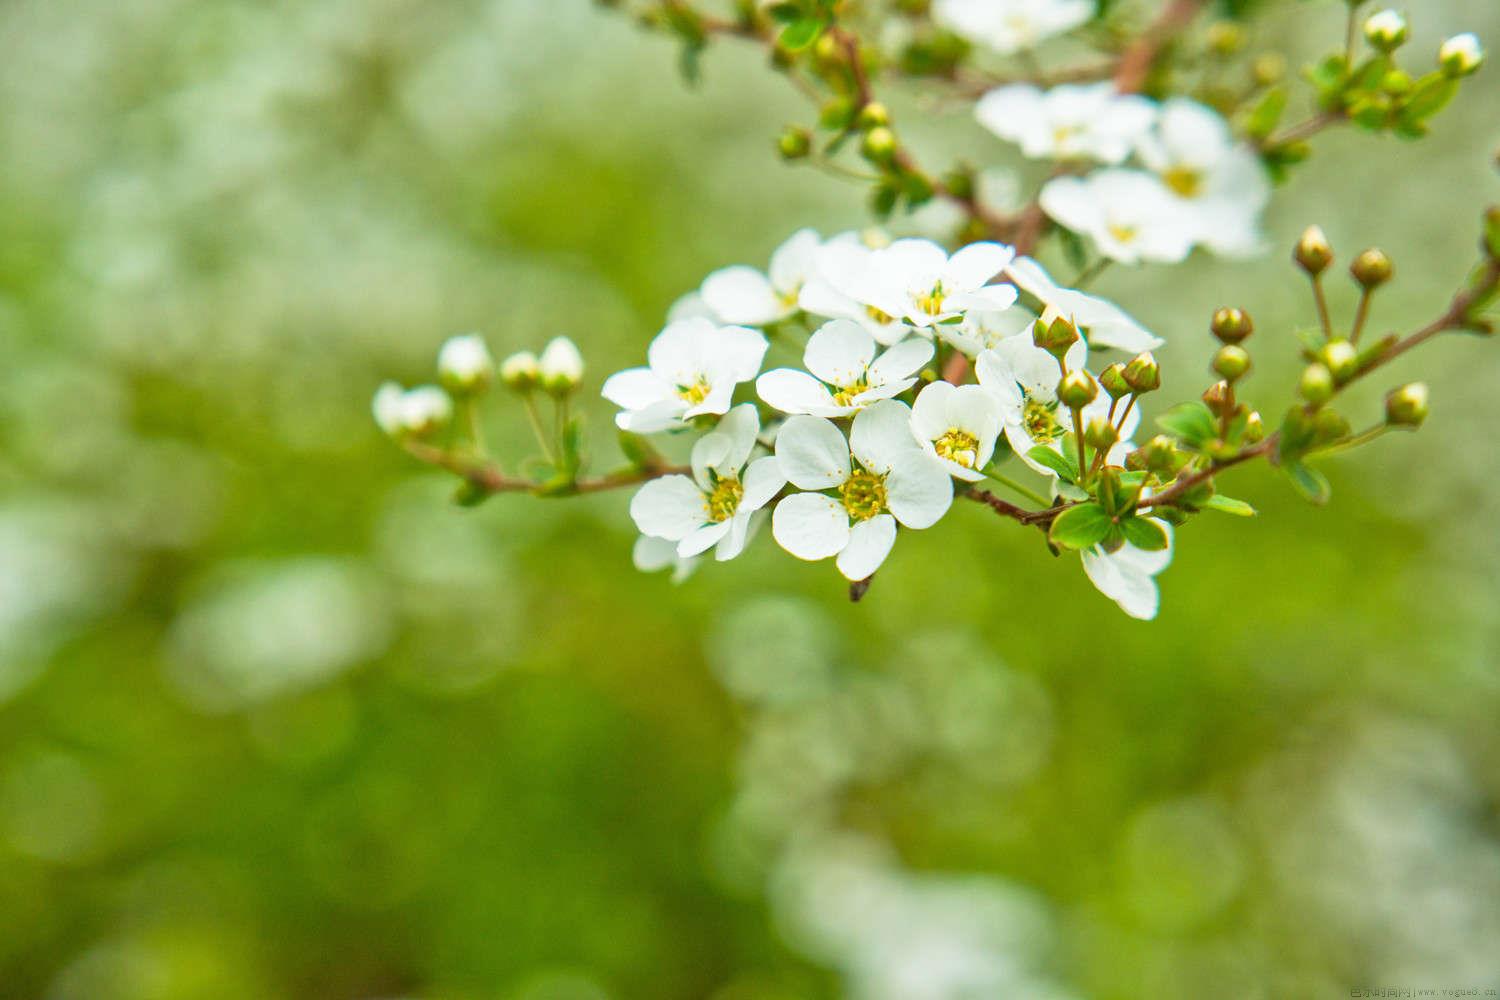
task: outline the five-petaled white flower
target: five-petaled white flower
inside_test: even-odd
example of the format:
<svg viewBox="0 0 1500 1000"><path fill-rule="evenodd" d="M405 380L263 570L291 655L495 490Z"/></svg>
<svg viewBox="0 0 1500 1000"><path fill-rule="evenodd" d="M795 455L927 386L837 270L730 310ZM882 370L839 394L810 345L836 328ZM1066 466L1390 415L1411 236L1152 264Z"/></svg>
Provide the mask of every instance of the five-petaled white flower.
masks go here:
<svg viewBox="0 0 1500 1000"><path fill-rule="evenodd" d="M1035 346L1030 332L1017 335L982 353L976 361L976 372L981 386L992 394L998 404L1007 439L1018 456L1035 470L1049 476L1056 476L1055 471L1032 458L1028 452L1041 445L1061 454L1065 435L1072 430L1071 412L1058 401L1057 388L1061 375L1057 360L1048 352ZM1084 422L1109 415L1110 399L1102 391L1082 412ZM1064 359L1070 371L1084 366L1087 358L1086 344L1081 339L1069 349ZM1120 439L1129 439L1140 419L1139 410L1132 407L1120 430Z"/></svg>
<svg viewBox="0 0 1500 1000"><path fill-rule="evenodd" d="M1030 257L1019 257L1006 270L1006 276L1019 289L1077 325L1094 348L1109 347L1132 352L1151 350L1162 345L1163 341L1148 331L1117 306L1106 300L1056 284L1041 265Z"/></svg>
<svg viewBox="0 0 1500 1000"><path fill-rule="evenodd" d="M1002 424L1000 406L994 395L982 386L973 385L955 386L943 380L927 385L918 396L912 409L911 426L918 441L927 452L939 460L951 475L969 482L984 479L982 471L991 459Z"/></svg>
<svg viewBox="0 0 1500 1000"><path fill-rule="evenodd" d="M848 441L832 421L810 416L789 417L777 438L776 456L789 482L806 491L836 491L795 493L779 502L772 516L773 536L784 549L800 559L816 560L837 556L837 569L852 582L869 578L884 561L894 542L898 524L919 530L937 522L952 504L952 482L946 470L918 445L910 427L911 410L899 401L887 400L871 405L854 417Z"/></svg>
<svg viewBox="0 0 1500 1000"><path fill-rule="evenodd" d="M934 19L972 42L987 46L1002 54L1031 49L1047 38L1076 28L1091 19L1097 10L1094 0L937 0L933 12Z"/></svg>
<svg viewBox="0 0 1500 1000"><path fill-rule="evenodd" d="M749 462L760 427L756 406L747 403L730 409L714 430L696 441L691 457L692 478L675 474L650 481L637 492L630 505L630 513L642 534L677 542L677 555L685 559L714 547L717 561L732 559L743 550L751 531L752 519L786 484L778 459L768 456Z"/></svg>
<svg viewBox="0 0 1500 1000"><path fill-rule="evenodd" d="M970 244L951 256L937 243L923 239L903 239L859 257L838 257L825 260L824 275L834 289L886 320L903 321L920 330L959 319L972 309L1004 310L1016 301L1016 289L1007 283L988 285L1014 258L1014 249L992 241Z"/></svg>
<svg viewBox="0 0 1500 1000"><path fill-rule="evenodd" d="M1124 161L1155 120L1156 106L1150 100L1134 95L1120 95L1109 81L1095 84L1060 84L1045 92L1030 84L1013 84L990 91L976 103L975 116L979 123L996 136L1018 144L1028 158L1060 160L1094 159L1112 165Z"/></svg>
<svg viewBox="0 0 1500 1000"><path fill-rule="evenodd" d="M1038 199L1043 210L1064 228L1091 238L1101 254L1113 260L1130 264L1146 261L1178 264L1188 256L1197 238L1196 221L1157 177L1142 171L1123 169L1103 169L1084 177L1058 177L1045 184Z"/></svg>
<svg viewBox="0 0 1500 1000"><path fill-rule="evenodd" d="M814 272L802 288L798 304L807 313L832 319L847 319L860 324L881 345L892 345L912 335L912 327L898 317L892 316L841 291L833 280L837 278L842 286L860 287L860 277L868 267L868 258L879 246L873 245L859 233L844 233L832 238L819 249L815 258Z"/></svg>
<svg viewBox="0 0 1500 1000"><path fill-rule="evenodd" d="M1000 341L1023 331L1029 331L1036 318L1035 314L1020 306L1014 306L1009 309L999 311L975 310L966 314L962 322L957 324L946 324L937 328L938 336L962 353L972 359L984 350L994 346Z"/></svg>
<svg viewBox="0 0 1500 1000"><path fill-rule="evenodd" d="M681 426L686 420L701 415L727 413L736 385L755 379L768 345L764 336L756 330L736 326L720 327L700 317L675 321L659 333L648 348L648 366L624 370L611 376L602 387L602 396L623 408L616 418L619 428L636 433L650 433Z"/></svg>
<svg viewBox="0 0 1500 1000"><path fill-rule="evenodd" d="M1261 160L1251 148L1235 140L1226 120L1213 109L1187 98L1173 98L1162 104L1155 129L1142 138L1137 148L1144 164L1158 175L1188 216L1195 240L1221 255L1244 256L1258 252L1264 244L1259 217L1270 199L1271 185Z"/></svg>
<svg viewBox="0 0 1500 1000"><path fill-rule="evenodd" d="M1113 553L1107 553L1101 547L1081 552L1083 568L1089 579L1098 590L1117 604L1127 615L1140 620L1154 620L1159 610L1159 589L1154 577L1166 569L1172 560L1171 525L1163 524L1169 539L1168 548L1160 551L1142 550L1128 543Z"/></svg>
<svg viewBox="0 0 1500 1000"><path fill-rule="evenodd" d="M915 337L896 344L876 357L877 343L867 331L849 320L838 319L825 324L810 337L803 356L807 372L794 369L776 369L762 374L756 382L757 392L764 401L783 412L827 417L846 416L874 403L901 394L917 382L916 372L933 356L933 343Z"/></svg>
<svg viewBox="0 0 1500 1000"><path fill-rule="evenodd" d="M794 315L799 309L799 298L803 288L813 275L816 255L822 244L819 234L809 228L796 232L772 254L768 274L744 265L730 266L711 273L703 282L700 291L702 302L724 323L754 326L770 324Z"/></svg>

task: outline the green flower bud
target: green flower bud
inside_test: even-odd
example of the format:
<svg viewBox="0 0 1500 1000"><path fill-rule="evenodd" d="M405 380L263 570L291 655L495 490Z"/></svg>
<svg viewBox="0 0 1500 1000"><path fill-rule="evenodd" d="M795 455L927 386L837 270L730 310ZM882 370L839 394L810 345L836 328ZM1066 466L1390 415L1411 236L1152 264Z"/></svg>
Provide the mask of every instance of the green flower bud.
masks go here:
<svg viewBox="0 0 1500 1000"><path fill-rule="evenodd" d="M1409 28L1405 17L1396 10L1388 9L1372 15L1366 19L1363 26L1364 36L1371 46L1382 52L1391 53L1407 41L1409 34Z"/></svg>
<svg viewBox="0 0 1500 1000"><path fill-rule="evenodd" d="M896 136L888 126L878 126L866 132L861 147L862 155L867 159L878 164L885 164L891 161L897 149Z"/></svg>
<svg viewBox="0 0 1500 1000"><path fill-rule="evenodd" d="M1314 420L1315 439L1320 445L1340 440L1348 436L1352 432L1352 428L1347 418L1332 407L1319 410Z"/></svg>
<svg viewBox="0 0 1500 1000"><path fill-rule="evenodd" d="M788 126L783 132L777 142L778 150L783 159L790 161L804 158L810 155L812 146L812 135L808 129L798 126Z"/></svg>
<svg viewBox="0 0 1500 1000"><path fill-rule="evenodd" d="M549 341L539 359L540 381L542 388L551 395L564 396L575 390L581 381L584 368L584 362L575 344L566 336L558 336Z"/></svg>
<svg viewBox="0 0 1500 1000"><path fill-rule="evenodd" d="M483 392L491 384L495 371L495 364L483 339L477 334L468 334L450 338L441 347L438 357L438 369L439 379L444 388L456 396L476 395Z"/></svg>
<svg viewBox="0 0 1500 1000"><path fill-rule="evenodd" d="M1341 384L1347 381L1357 373L1359 364L1358 350L1350 341L1343 339L1336 339L1328 342L1320 353L1320 359L1330 372L1336 383Z"/></svg>
<svg viewBox="0 0 1500 1000"><path fill-rule="evenodd" d="M1160 388L1160 369L1153 355L1148 352L1142 352L1125 365L1124 378L1135 394L1144 394Z"/></svg>
<svg viewBox="0 0 1500 1000"><path fill-rule="evenodd" d="M1212 317L1211 332L1222 344L1239 344L1251 335L1254 329L1253 321L1249 313L1239 308L1219 308Z"/></svg>
<svg viewBox="0 0 1500 1000"><path fill-rule="evenodd" d="M1220 381L1210 386L1202 395L1201 399L1214 415L1222 417L1233 405L1233 389L1227 381Z"/></svg>
<svg viewBox="0 0 1500 1000"><path fill-rule="evenodd" d="M1294 261L1313 277L1319 275L1332 263L1334 255L1325 233L1319 226L1313 225L1308 227L1299 239L1294 252Z"/></svg>
<svg viewBox="0 0 1500 1000"><path fill-rule="evenodd" d="M1388 256L1381 250L1372 248L1364 251L1355 258L1350 268L1350 272L1357 282L1366 290L1373 290L1391 279L1393 272L1393 266Z"/></svg>
<svg viewBox="0 0 1500 1000"><path fill-rule="evenodd" d="M1065 317L1057 316L1049 322L1045 317L1036 321L1033 325L1033 339L1034 345L1060 359L1066 356L1067 352L1080 339L1077 327Z"/></svg>
<svg viewBox="0 0 1500 1000"><path fill-rule="evenodd" d="M1213 357L1212 370L1231 384L1243 377L1251 368L1251 357L1245 349L1235 344L1224 344Z"/></svg>
<svg viewBox="0 0 1500 1000"><path fill-rule="evenodd" d="M399 432L417 437L426 437L438 433L451 422L453 415L453 404L451 398L441 389L436 386L427 385L414 388L405 392L401 401L399 421Z"/></svg>
<svg viewBox="0 0 1500 1000"><path fill-rule="evenodd" d="M529 351L521 351L506 357L500 365L500 380L511 390L523 393L533 390L540 384L541 375L539 362L535 354Z"/></svg>
<svg viewBox="0 0 1500 1000"><path fill-rule="evenodd" d="M1500 259L1500 206L1492 206L1486 210L1484 218L1484 233L1481 248L1486 255L1493 259Z"/></svg>
<svg viewBox="0 0 1500 1000"><path fill-rule="evenodd" d="M1119 399L1131 394L1133 390L1124 377L1124 364L1116 362L1104 369L1099 377L1099 382L1112 399Z"/></svg>
<svg viewBox="0 0 1500 1000"><path fill-rule="evenodd" d="M1314 405L1321 405L1333 397L1335 387L1333 376L1328 368L1320 362L1314 362L1303 371L1298 388L1299 394L1308 402Z"/></svg>
<svg viewBox="0 0 1500 1000"><path fill-rule="evenodd" d="M1456 78L1470 75L1478 70L1484 61L1485 53L1476 35L1472 33L1465 33L1448 39L1441 45L1439 53L1439 64L1443 72L1450 77Z"/></svg>
<svg viewBox="0 0 1500 1000"><path fill-rule="evenodd" d="M1073 410L1079 410L1091 403L1098 395L1098 385L1090 374L1082 369L1074 369L1062 378L1057 387L1057 395L1062 404Z"/></svg>
<svg viewBox="0 0 1500 1000"><path fill-rule="evenodd" d="M1265 439L1265 427L1261 416L1258 411L1251 411L1247 417L1244 432L1244 437L1247 443L1255 444Z"/></svg>
<svg viewBox="0 0 1500 1000"><path fill-rule="evenodd" d="M1147 442L1143 449L1145 467L1165 478L1173 474L1178 466L1179 452L1173 439L1164 435L1156 435Z"/></svg>
<svg viewBox="0 0 1500 1000"><path fill-rule="evenodd" d="M1429 412L1429 390L1425 383L1411 383L1394 390L1387 395L1385 401L1386 423L1392 426L1419 427L1425 420Z"/></svg>
<svg viewBox="0 0 1500 1000"><path fill-rule="evenodd" d="M889 109L882 103L873 101L864 105L859 112L857 123L861 129L867 130L882 126L890 125L890 118Z"/></svg>
<svg viewBox="0 0 1500 1000"><path fill-rule="evenodd" d="M1245 46L1245 30L1233 21L1218 21L1209 26L1206 38L1209 50L1219 56L1233 55Z"/></svg>
<svg viewBox="0 0 1500 1000"><path fill-rule="evenodd" d="M1119 440L1119 432L1110 421L1102 417L1095 417L1089 421L1085 429L1085 442L1092 448L1100 452L1105 452Z"/></svg>
<svg viewBox="0 0 1500 1000"><path fill-rule="evenodd" d="M1287 64L1285 57L1278 53L1265 53L1256 57L1252 64L1251 71L1254 82L1261 87L1269 87L1282 80L1286 76Z"/></svg>

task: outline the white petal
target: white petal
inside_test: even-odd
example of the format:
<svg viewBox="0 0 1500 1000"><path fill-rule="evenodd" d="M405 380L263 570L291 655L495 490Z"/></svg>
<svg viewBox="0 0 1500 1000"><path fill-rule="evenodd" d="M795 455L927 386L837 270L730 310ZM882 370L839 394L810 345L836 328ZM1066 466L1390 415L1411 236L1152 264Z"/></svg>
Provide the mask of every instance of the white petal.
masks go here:
<svg viewBox="0 0 1500 1000"><path fill-rule="evenodd" d="M782 472L789 481L800 488L813 490L833 488L848 479L850 455L848 443L837 427L826 419L808 416L792 416L784 423L777 437L775 451Z"/></svg>
<svg viewBox="0 0 1500 1000"><path fill-rule="evenodd" d="M726 323L735 324L763 325L780 319L791 310L780 302L772 285L765 275L753 268L745 266L732 266L711 273L704 281L701 290L702 298L709 308Z"/></svg>
<svg viewBox="0 0 1500 1000"><path fill-rule="evenodd" d="M651 536L642 535L637 538L632 551L633 562L637 569L646 572L653 572L670 567L674 568L672 579L674 583L680 583L692 574L698 563L698 559L680 559L677 554L677 543L672 541Z"/></svg>
<svg viewBox="0 0 1500 1000"><path fill-rule="evenodd" d="M716 324L722 322L721 318L711 309L699 291L695 290L679 297L669 308L667 314L668 324L681 320L696 318L702 318L707 319Z"/></svg>
<svg viewBox="0 0 1500 1000"><path fill-rule="evenodd" d="M669 323L653 340L648 348L649 369L670 385L688 385L704 374L712 339L717 328L708 320L698 316Z"/></svg>
<svg viewBox="0 0 1500 1000"><path fill-rule="evenodd" d="M1018 291L1013 285L1002 283L982 287L970 292L960 293L949 297L947 304L952 309L962 311L980 311L992 313L1000 313L1014 305L1018 298Z"/></svg>
<svg viewBox="0 0 1500 1000"><path fill-rule="evenodd" d="M849 541L850 529L847 513L839 502L830 497L816 493L798 493L783 499L774 510L772 519L773 537L790 554L809 561L827 558L843 550Z"/></svg>
<svg viewBox="0 0 1500 1000"><path fill-rule="evenodd" d="M686 419L706 414L719 415L727 413L731 405L736 382L730 378L722 376L710 377L708 394L702 401L685 409L682 416Z"/></svg>
<svg viewBox="0 0 1500 1000"><path fill-rule="evenodd" d="M891 469L886 479L888 510L906 527L920 529L929 527L937 522L950 508L953 496L952 481L945 467L924 451L916 449L913 454Z"/></svg>
<svg viewBox="0 0 1500 1000"><path fill-rule="evenodd" d="M725 460L733 443L729 436L715 431L705 435L695 442L690 455L690 465L694 479L700 489L705 492L713 488L709 470L719 471L727 464ZM737 465L733 471L739 471Z"/></svg>
<svg viewBox="0 0 1500 1000"><path fill-rule="evenodd" d="M944 284L951 289L968 290L979 288L996 276L1015 258L1015 251L1011 246L993 242L980 242L963 247L946 263L943 276Z"/></svg>
<svg viewBox="0 0 1500 1000"><path fill-rule="evenodd" d="M907 378L921 369L933 357L934 347L933 342L920 338L910 338L894 345L882 353L869 367L871 385L881 384Z"/></svg>
<svg viewBox="0 0 1500 1000"><path fill-rule="evenodd" d="M686 408L686 403L674 398L655 403L642 409L621 411L616 417L616 423L619 428L637 434L650 434L682 426L681 418Z"/></svg>
<svg viewBox="0 0 1500 1000"><path fill-rule="evenodd" d="M856 523L851 528L847 546L839 553L836 564L840 572L850 581L860 581L870 578L885 560L893 545L897 532L896 520L888 514L881 514L867 520Z"/></svg>
<svg viewBox="0 0 1500 1000"><path fill-rule="evenodd" d="M883 399L860 411L855 417L851 429L849 443L850 450L865 468L883 476L899 463L914 457L924 457L910 429L910 409L902 402Z"/></svg>
<svg viewBox="0 0 1500 1000"><path fill-rule="evenodd" d="M811 229L801 229L795 233L775 251L770 261L769 276L772 284L779 292L797 292L814 271L816 255L822 244L819 234Z"/></svg>
<svg viewBox="0 0 1500 1000"><path fill-rule="evenodd" d="M671 475L648 482L633 497L630 506L630 513L639 530L644 534L680 541L706 521L706 507L703 493L689 478L679 475Z"/></svg>
<svg viewBox="0 0 1500 1000"><path fill-rule="evenodd" d="M743 493L736 513L747 516L767 504L787 483L780 461L774 456L767 456L750 463L742 480Z"/></svg>
<svg viewBox="0 0 1500 1000"><path fill-rule="evenodd" d="M836 319L822 326L810 338L804 351L804 363L809 371L824 382L841 388L855 383L862 378L875 355L876 345L871 335L858 324L846 319Z"/></svg>
<svg viewBox="0 0 1500 1000"><path fill-rule="evenodd" d="M949 399L958 391L956 387L944 381L936 381L923 388L916 399L911 411L911 426L918 439L928 441L936 440L949 429L948 416Z"/></svg>
<svg viewBox="0 0 1500 1000"><path fill-rule="evenodd" d="M743 551L749 538L752 513L740 511L728 522L729 530L718 543L714 553L716 561L727 561L733 559Z"/></svg>
<svg viewBox="0 0 1500 1000"><path fill-rule="evenodd" d="M725 475L738 473L745 465L760 433L760 422L757 408L751 403L744 403L731 408L718 423L713 433L724 436L728 442L728 448L716 467L721 474Z"/></svg>
<svg viewBox="0 0 1500 1000"><path fill-rule="evenodd" d="M731 532L731 522L727 520L722 522L702 524L680 541L677 552L680 557L687 558L700 554L716 544Z"/></svg>
<svg viewBox="0 0 1500 1000"><path fill-rule="evenodd" d="M717 330L710 338L710 347L712 354L705 367L706 375L727 377L737 383L749 381L757 376L769 343L760 331L738 326L729 326Z"/></svg>
<svg viewBox="0 0 1500 1000"><path fill-rule="evenodd" d="M1137 573L1101 550L1092 550L1081 553L1084 569L1090 580L1099 591L1116 602L1127 615L1142 620L1155 619L1159 608L1159 591L1153 578L1149 575Z"/></svg>
<svg viewBox="0 0 1500 1000"><path fill-rule="evenodd" d="M793 369L777 369L765 373L756 380L756 390L761 399L774 408L790 414L811 414L819 416L835 416L845 411L834 400L832 394L824 384L805 372Z"/></svg>
<svg viewBox="0 0 1500 1000"><path fill-rule="evenodd" d="M604 384L600 393L604 398L628 410L638 410L662 400L672 394L672 387L650 369L642 367L624 370L611 375Z"/></svg>

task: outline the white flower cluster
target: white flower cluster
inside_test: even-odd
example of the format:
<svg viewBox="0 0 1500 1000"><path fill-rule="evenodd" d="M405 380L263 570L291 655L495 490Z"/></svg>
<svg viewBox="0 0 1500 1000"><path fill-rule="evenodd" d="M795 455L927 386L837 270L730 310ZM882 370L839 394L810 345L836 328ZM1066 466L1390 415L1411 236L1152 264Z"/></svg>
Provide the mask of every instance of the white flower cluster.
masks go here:
<svg viewBox="0 0 1500 1000"><path fill-rule="evenodd" d="M1045 91L1028 84L1009 85L990 92L977 103L975 113L980 124L999 137L1017 144L1026 157L1052 160L1081 170L1050 180L1041 191L1040 206L1058 225L1091 239L1101 254L1121 263L1180 262L1199 244L1228 257L1255 254L1264 244L1259 220L1272 192L1269 178L1255 150L1235 139L1227 121L1214 110L1184 97L1159 103L1139 96L1118 94L1110 82L1091 84L1062 84ZM1090 172L1081 172L1089 163L1102 165Z"/></svg>
<svg viewBox="0 0 1500 1000"><path fill-rule="evenodd" d="M680 301L647 352L648 365L616 373L603 386L603 396L618 405L617 425L635 433L702 431L691 450L691 475L668 475L646 483L632 500L631 514L642 535L634 556L641 569L675 568L680 579L710 547L719 561L736 557L769 516L775 541L803 560L831 559L850 582L871 577L888 556L900 531L930 528L951 508L955 478L963 485L984 479L1001 435L1028 464L1057 483L1055 470L1027 454L1038 445L1061 453L1070 415L1058 401L1059 362L1032 340L1036 322L1067 318L1083 335L1064 358L1069 370L1086 368L1090 347L1145 351L1162 343L1112 303L1054 283L1039 264L998 243L975 243L951 254L928 240L845 234L827 240L803 229L776 251L767 273L741 266L710 274L698 292ZM1153 617L1156 610L1155 576L1170 556L1127 548L1087 552L1083 563L1095 584L1135 617ZM797 366L761 371L773 334L801 328L795 317L812 329ZM979 384L951 385L928 368L941 343L972 360ZM1138 410L1118 420L1120 440L1110 458L1120 463L1139 418ZM1085 418L1115 414L1103 397L1085 410ZM751 383L760 402L734 403L735 392Z"/></svg>

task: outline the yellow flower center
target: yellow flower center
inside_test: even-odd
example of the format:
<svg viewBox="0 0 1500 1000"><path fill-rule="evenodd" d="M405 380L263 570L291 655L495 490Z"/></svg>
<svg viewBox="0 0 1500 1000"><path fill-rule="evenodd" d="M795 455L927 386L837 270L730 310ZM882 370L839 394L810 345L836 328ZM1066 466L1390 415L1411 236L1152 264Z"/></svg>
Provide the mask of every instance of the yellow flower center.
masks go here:
<svg viewBox="0 0 1500 1000"><path fill-rule="evenodd" d="M840 389L833 396L835 403L840 406L848 406L853 405L855 398L871 388L862 376L859 380Z"/></svg>
<svg viewBox="0 0 1500 1000"><path fill-rule="evenodd" d="M1108 231L1114 239L1121 243L1129 243L1134 241L1138 234L1138 229L1133 226L1128 226L1115 223L1110 223L1107 227Z"/></svg>
<svg viewBox="0 0 1500 1000"><path fill-rule="evenodd" d="M866 315L875 322L884 325L894 322L894 318L876 307L868 304L865 308Z"/></svg>
<svg viewBox="0 0 1500 1000"><path fill-rule="evenodd" d="M802 286L800 283L794 287L783 292L777 293L777 298L780 304L785 308L791 309L797 306L800 298L800 293Z"/></svg>
<svg viewBox="0 0 1500 1000"><path fill-rule="evenodd" d="M942 458L952 461L966 468L975 469L977 461L978 440L974 435L956 428L950 428L934 442L935 449Z"/></svg>
<svg viewBox="0 0 1500 1000"><path fill-rule="evenodd" d="M863 470L858 470L853 473L839 489L843 505L851 519L857 521L865 521L882 513L886 507L887 493L884 478Z"/></svg>
<svg viewBox="0 0 1500 1000"><path fill-rule="evenodd" d="M711 388L706 379L700 376L696 381L689 385L677 387L677 395L690 404L695 405L703 402L711 392Z"/></svg>
<svg viewBox="0 0 1500 1000"><path fill-rule="evenodd" d="M1034 442L1040 444L1050 444L1060 436L1063 429L1056 416L1057 403L1047 403L1028 396L1022 413L1022 424L1029 438Z"/></svg>
<svg viewBox="0 0 1500 1000"><path fill-rule="evenodd" d="M1083 128L1075 124L1071 125L1059 125L1054 128L1053 135L1054 145L1060 148L1069 144L1083 133Z"/></svg>
<svg viewBox="0 0 1500 1000"><path fill-rule="evenodd" d="M1162 176L1163 182L1172 190L1184 198L1194 198L1200 193L1202 185L1202 178L1199 172L1189 167L1183 166L1174 166L1166 171Z"/></svg>
<svg viewBox="0 0 1500 1000"><path fill-rule="evenodd" d="M916 296L916 302L920 310L925 314L936 316L942 313L947 292L939 281L930 291Z"/></svg>
<svg viewBox="0 0 1500 1000"><path fill-rule="evenodd" d="M728 476L717 480L712 491L705 498L705 507L710 520L717 523L727 520L735 514L743 495L743 486L736 477Z"/></svg>

